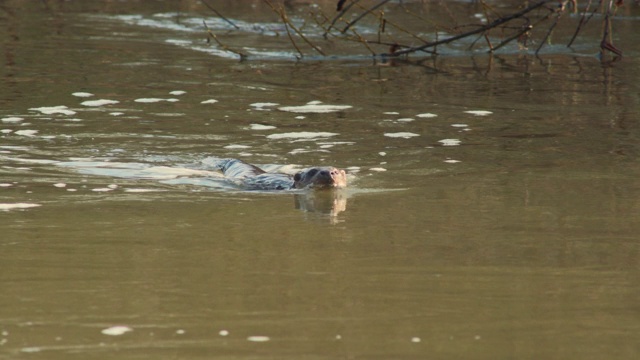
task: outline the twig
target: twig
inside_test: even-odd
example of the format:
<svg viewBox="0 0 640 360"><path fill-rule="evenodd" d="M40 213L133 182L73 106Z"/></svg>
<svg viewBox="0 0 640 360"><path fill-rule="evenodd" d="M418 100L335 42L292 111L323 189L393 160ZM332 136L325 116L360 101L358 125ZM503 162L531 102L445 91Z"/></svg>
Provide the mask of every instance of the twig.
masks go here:
<svg viewBox="0 0 640 360"><path fill-rule="evenodd" d="M562 6L557 11L557 15L555 21L549 28L545 36L538 47L535 52L535 55L538 55L539 52L544 45L548 40L553 30L557 25L560 19L564 13L565 5L565 3L562 3ZM548 14L543 20L546 20L549 16Z"/></svg>
<svg viewBox="0 0 640 360"><path fill-rule="evenodd" d="M364 17L378 8L390 1L391 0L381 0L380 2L367 10L350 22L348 23L346 27L342 29L341 33L345 33L348 29Z"/></svg>
<svg viewBox="0 0 640 360"><path fill-rule="evenodd" d="M610 19L611 11L613 4L614 0L610 0L605 17L604 22L604 29L603 38L600 45L602 51L602 55L604 55L604 51L607 50L619 56L622 56L622 51L614 46L612 42L611 31L611 23Z"/></svg>
<svg viewBox="0 0 640 360"><path fill-rule="evenodd" d="M354 30L356 29L351 29L351 32L358 38L359 42L363 44L371 53L374 56L376 56L376 54L374 50L368 45L368 41L363 38L361 38L363 37Z"/></svg>
<svg viewBox="0 0 640 360"><path fill-rule="evenodd" d="M550 2L557 1L555 0L542 0L518 12L502 18L497 19L491 23L474 30L454 36L445 39L432 42L417 47L413 47L404 50L398 51L392 54L384 54L381 56L399 56L414 52L423 50L430 47L434 47L438 45L449 43L468 36L484 32L488 30L499 26L514 19L519 18L534 10L539 8Z"/></svg>
<svg viewBox="0 0 640 360"><path fill-rule="evenodd" d="M284 24L287 35L292 45L296 50L299 54L301 56L297 56L295 57L299 59L304 57L304 54L297 45L289 29L289 23L287 19L283 9L282 8L278 9L276 9L274 5L268 0L264 0L264 2L268 4L274 12L276 12L281 18Z"/></svg>
<svg viewBox="0 0 640 360"><path fill-rule="evenodd" d="M230 48L221 42L216 36L210 29L207 25L205 21L203 21L203 25L204 25L208 35L207 42L212 38L223 50L236 54L239 56L241 61L245 60L248 56L248 55L239 51Z"/></svg>
<svg viewBox="0 0 640 360"><path fill-rule="evenodd" d="M522 28L519 32L508 38L504 40L499 44L490 50L489 52L493 52L504 46L510 42L518 38L533 28L530 24L528 24Z"/></svg>
<svg viewBox="0 0 640 360"><path fill-rule="evenodd" d="M400 26L394 22L385 19L386 24L388 24L401 32L402 32L418 40L423 43L427 43L428 42L424 39Z"/></svg>
<svg viewBox="0 0 640 360"><path fill-rule="evenodd" d="M585 10L582 15L577 27L570 41L567 45L567 47L571 47L574 41L577 37L582 28L594 15L597 10L600 6L603 0L599 0L597 5L591 13L588 18L586 16L587 12L588 12L592 2L592 0L589 0L589 1Z"/></svg>
<svg viewBox="0 0 640 360"><path fill-rule="evenodd" d="M262 0L270 6L273 11L279 14L281 18L285 25L285 29L286 29L290 39L302 57L303 54L297 46L296 47L288 28L289 27L295 31L297 35L301 37L303 41L304 41L317 52L323 56L327 56L320 48L315 45L305 37L303 33L294 25L290 22L283 8L276 9L274 5L268 0Z"/></svg>
<svg viewBox="0 0 640 360"><path fill-rule="evenodd" d="M207 3L207 2L203 0L202 2L204 3L206 7L207 7L212 11L219 17L232 26L237 30L241 29L235 24L231 21L225 17L214 8Z"/></svg>
<svg viewBox="0 0 640 360"><path fill-rule="evenodd" d="M300 50L292 36L291 31L290 33L288 24L284 18L283 17L284 26L285 24L285 29L289 39L293 46L297 51L300 55L299 59L300 58L304 57L304 55L302 51Z"/></svg>
<svg viewBox="0 0 640 360"><path fill-rule="evenodd" d="M353 0L350 4L345 7L334 17L329 26L325 31L322 36L325 37L325 38L336 22L339 19L347 12L350 11L348 10L360 1L361 0Z"/></svg>

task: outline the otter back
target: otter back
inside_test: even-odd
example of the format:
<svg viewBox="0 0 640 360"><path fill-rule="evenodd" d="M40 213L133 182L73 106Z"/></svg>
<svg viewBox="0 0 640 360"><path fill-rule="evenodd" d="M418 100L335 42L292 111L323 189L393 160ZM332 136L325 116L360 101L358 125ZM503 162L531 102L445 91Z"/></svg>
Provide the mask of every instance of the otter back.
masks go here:
<svg viewBox="0 0 640 360"><path fill-rule="evenodd" d="M303 170L297 173L293 176L287 174L273 173L268 173L257 167L237 159L226 159L217 164L216 167L223 172L224 176L235 183L239 186L248 190L282 190L311 188L322 189L341 188L346 186L346 173L342 170L332 167L315 167Z"/></svg>

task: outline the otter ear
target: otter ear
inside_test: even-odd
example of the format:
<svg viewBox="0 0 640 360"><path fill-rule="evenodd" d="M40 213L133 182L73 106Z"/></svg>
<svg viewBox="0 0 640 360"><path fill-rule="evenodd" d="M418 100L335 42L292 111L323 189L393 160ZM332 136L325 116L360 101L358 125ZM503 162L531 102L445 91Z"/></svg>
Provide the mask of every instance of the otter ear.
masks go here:
<svg viewBox="0 0 640 360"><path fill-rule="evenodd" d="M301 180L302 176L301 177L301 172L299 172L295 174L294 177L294 181L296 181L296 182Z"/></svg>

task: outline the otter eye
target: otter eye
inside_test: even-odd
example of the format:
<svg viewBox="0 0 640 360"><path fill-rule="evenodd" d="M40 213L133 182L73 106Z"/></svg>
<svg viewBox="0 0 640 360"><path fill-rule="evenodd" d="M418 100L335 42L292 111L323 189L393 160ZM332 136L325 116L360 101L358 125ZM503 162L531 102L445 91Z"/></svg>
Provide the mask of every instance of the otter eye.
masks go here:
<svg viewBox="0 0 640 360"><path fill-rule="evenodd" d="M301 179L301 173L296 173L294 176L294 181L300 181Z"/></svg>
<svg viewBox="0 0 640 360"><path fill-rule="evenodd" d="M312 177L319 171L316 169L312 169L308 171L308 175L311 177Z"/></svg>

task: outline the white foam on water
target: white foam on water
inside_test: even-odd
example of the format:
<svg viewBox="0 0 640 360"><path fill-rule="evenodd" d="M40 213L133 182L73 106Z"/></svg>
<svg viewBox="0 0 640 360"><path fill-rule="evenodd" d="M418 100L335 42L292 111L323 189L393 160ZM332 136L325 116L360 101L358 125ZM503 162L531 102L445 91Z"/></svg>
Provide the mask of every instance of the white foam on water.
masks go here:
<svg viewBox="0 0 640 360"><path fill-rule="evenodd" d="M139 99L135 99L134 102L141 103L154 103L166 101L169 102L175 102L179 101L178 99L166 98L168 99L162 98L137 98Z"/></svg>
<svg viewBox="0 0 640 360"><path fill-rule="evenodd" d="M110 112L109 115L114 116L120 116L125 114L122 112Z"/></svg>
<svg viewBox="0 0 640 360"><path fill-rule="evenodd" d="M247 337L247 340L253 342L266 342L270 341L270 338L267 336L251 336Z"/></svg>
<svg viewBox="0 0 640 360"><path fill-rule="evenodd" d="M177 41L169 39L165 41L182 47L185 47L191 50L203 52L216 56L229 59L239 59L240 57L238 54L207 45L201 46L194 46L191 42L187 43L183 41ZM268 90L265 88L259 88L251 86L246 86L244 87L249 89L264 90Z"/></svg>
<svg viewBox="0 0 640 360"><path fill-rule="evenodd" d="M456 163L460 163L462 161L452 159L448 159L443 161L446 163L450 163L452 164Z"/></svg>
<svg viewBox="0 0 640 360"><path fill-rule="evenodd" d="M322 149L318 150L319 149L309 149L297 148L287 153L292 154L313 153L323 152L325 153L329 153L330 151Z"/></svg>
<svg viewBox="0 0 640 360"><path fill-rule="evenodd" d="M397 112L389 111L391 112L383 112L383 114L388 115L398 115L401 113Z"/></svg>
<svg viewBox="0 0 640 360"><path fill-rule="evenodd" d="M69 162L61 162L57 165L73 168L82 173L96 175L124 178L141 179L174 179L180 177L196 176L217 177L221 176L219 172L182 168L177 168L165 166L149 166L145 164L133 163L105 162L97 161L73 161ZM91 191L111 191L118 186L111 183L110 187L95 189Z"/></svg>
<svg viewBox="0 0 640 360"><path fill-rule="evenodd" d="M402 122L411 122L415 120L412 118L400 118L398 119L397 120L397 121Z"/></svg>
<svg viewBox="0 0 640 360"><path fill-rule="evenodd" d="M24 120L24 118L20 117L6 117L1 119L0 119L2 122L9 123L14 123L19 122Z"/></svg>
<svg viewBox="0 0 640 360"><path fill-rule="evenodd" d="M30 137L34 137L38 132L38 130L19 130L14 132L14 134L24 136Z"/></svg>
<svg viewBox="0 0 640 360"><path fill-rule="evenodd" d="M316 144L323 145L351 145L355 144L355 142L347 141L322 141L324 142L319 142Z"/></svg>
<svg viewBox="0 0 640 360"><path fill-rule="evenodd" d="M0 149L5 149L14 150L25 151L29 150L29 147L27 146L6 145L5 145L0 145Z"/></svg>
<svg viewBox="0 0 640 360"><path fill-rule="evenodd" d="M7 211L17 209L23 209L37 207L41 206L41 204L29 203L0 203L0 211Z"/></svg>
<svg viewBox="0 0 640 360"><path fill-rule="evenodd" d="M220 336L227 336L229 335L229 331L227 330L220 330L219 333Z"/></svg>
<svg viewBox="0 0 640 360"><path fill-rule="evenodd" d="M104 188L97 188L91 189L91 191L98 192L106 192L113 191L114 189L106 187Z"/></svg>
<svg viewBox="0 0 640 360"><path fill-rule="evenodd" d="M9 160L20 163L35 164L55 164L59 162L54 160L40 159L33 159L19 158L7 157L3 157L4 158L2 159ZM28 168L24 168L24 169L31 170ZM18 168L18 169L22 169L22 168Z"/></svg>
<svg viewBox="0 0 640 360"><path fill-rule="evenodd" d="M114 326L101 330L101 334L112 336L119 336L125 334L125 333L133 331L133 329L127 326Z"/></svg>
<svg viewBox="0 0 640 360"><path fill-rule="evenodd" d="M275 126L258 124L250 124L250 127L248 127L252 130L269 130L277 128Z"/></svg>
<svg viewBox="0 0 640 360"><path fill-rule="evenodd" d="M340 135L336 133L324 132L291 132L287 133L272 134L267 136L268 139L310 139L322 137L330 137Z"/></svg>
<svg viewBox="0 0 640 360"><path fill-rule="evenodd" d="M369 169L371 171L379 172L383 172L387 171L387 169L380 167L374 167Z"/></svg>
<svg viewBox="0 0 640 360"><path fill-rule="evenodd" d="M431 118L439 116L437 114L429 113L420 113L422 114L417 114L416 117L425 118Z"/></svg>
<svg viewBox="0 0 640 360"><path fill-rule="evenodd" d="M378 154L381 156L385 156L388 154L385 152L379 152Z"/></svg>
<svg viewBox="0 0 640 360"><path fill-rule="evenodd" d="M0 133L8 134L14 131L11 129L2 129L1 128Z"/></svg>
<svg viewBox="0 0 640 360"><path fill-rule="evenodd" d="M491 114L494 112L483 110L470 110L468 111L464 111L464 113L466 113L478 116L486 116Z"/></svg>
<svg viewBox="0 0 640 360"><path fill-rule="evenodd" d="M194 42L189 40L173 39L166 39L165 42L176 45L184 47L190 47L193 43Z"/></svg>
<svg viewBox="0 0 640 360"><path fill-rule="evenodd" d="M157 116L174 117L184 116L187 114L183 113L170 113L167 112L163 113L150 113ZM151 135L148 137L158 137L171 138L175 138L175 136L169 135L159 136L161 135L157 135L155 136Z"/></svg>
<svg viewBox="0 0 640 360"><path fill-rule="evenodd" d="M8 187L13 186L13 184L7 183L0 183L0 187Z"/></svg>
<svg viewBox="0 0 640 360"><path fill-rule="evenodd" d="M418 337L413 337L411 340L412 343L420 343L421 341L422 340Z"/></svg>
<svg viewBox="0 0 640 360"><path fill-rule="evenodd" d="M251 148L251 146L245 145L235 144L232 144L224 146L224 148L229 149L244 149Z"/></svg>
<svg viewBox="0 0 640 360"><path fill-rule="evenodd" d="M213 104L219 102L218 100L214 99L208 99L210 100L205 100L200 103L202 104Z"/></svg>
<svg viewBox="0 0 640 360"><path fill-rule="evenodd" d="M126 192L131 193L138 193L157 192L164 192L168 190L161 189L157 189L139 188L128 188L123 190Z"/></svg>
<svg viewBox="0 0 640 360"><path fill-rule="evenodd" d="M437 141L439 142L443 145L441 146L459 146L461 143L462 142L458 139L444 139Z"/></svg>
<svg viewBox="0 0 640 360"><path fill-rule="evenodd" d="M394 138L403 138L407 139L413 137L419 136L421 135L409 132L398 132L396 133L384 133L384 136Z"/></svg>
<svg viewBox="0 0 640 360"><path fill-rule="evenodd" d="M107 105L117 104L120 102L116 100L100 99L98 100L90 100L82 102L81 105L91 107L97 107Z"/></svg>
<svg viewBox="0 0 640 360"><path fill-rule="evenodd" d="M94 96L94 94L86 92L76 92L72 93L72 96L81 97L90 97Z"/></svg>
<svg viewBox="0 0 640 360"><path fill-rule="evenodd" d="M52 106L50 107L45 107L31 108L28 110L37 111L43 114L50 115L54 114L73 115L77 113L73 110L69 110L67 106Z"/></svg>
<svg viewBox="0 0 640 360"><path fill-rule="evenodd" d="M257 102L259 103L254 103L250 104L250 106L258 108L267 107L271 107L279 105L278 103L264 102Z"/></svg>
<svg viewBox="0 0 640 360"><path fill-rule="evenodd" d="M178 96L186 94L186 91L180 90L177 90L169 92L170 95Z"/></svg>
<svg viewBox="0 0 640 360"><path fill-rule="evenodd" d="M451 124L452 127L461 128L465 128L469 126L466 124Z"/></svg>
<svg viewBox="0 0 640 360"><path fill-rule="evenodd" d="M306 116L296 116L295 119L301 120L306 118Z"/></svg>
<svg viewBox="0 0 640 360"><path fill-rule="evenodd" d="M147 177L163 179L181 177L196 176L217 177L221 177L220 173L211 171L204 170L200 170L184 168L178 168L163 166L154 166L136 172L136 175L142 175L143 177Z"/></svg>
<svg viewBox="0 0 640 360"><path fill-rule="evenodd" d="M197 32L199 29L193 29L185 26L178 23L172 19L166 19L162 18L159 20L142 18L140 15L121 15L115 17L130 24L141 26L164 29L173 30L184 32Z"/></svg>
<svg viewBox="0 0 640 360"><path fill-rule="evenodd" d="M299 106L291 106L279 107L278 109L282 111L288 112L299 113L328 113L340 111L352 108L352 106L348 105L321 105L319 101L312 101L305 105Z"/></svg>
<svg viewBox="0 0 640 360"><path fill-rule="evenodd" d="M64 188L68 185L64 183L56 183L52 185L55 187L60 188Z"/></svg>

